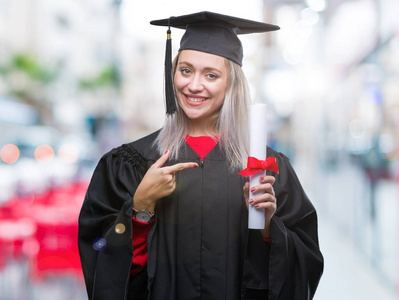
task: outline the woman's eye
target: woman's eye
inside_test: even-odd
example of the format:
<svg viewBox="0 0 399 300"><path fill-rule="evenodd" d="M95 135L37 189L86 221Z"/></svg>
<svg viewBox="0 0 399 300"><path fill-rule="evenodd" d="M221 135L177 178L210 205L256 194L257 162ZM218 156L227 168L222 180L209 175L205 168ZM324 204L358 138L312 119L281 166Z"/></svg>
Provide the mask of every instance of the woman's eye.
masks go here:
<svg viewBox="0 0 399 300"><path fill-rule="evenodd" d="M217 75L210 73L212 74L208 74L207 77L211 79L216 79L219 77Z"/></svg>
<svg viewBox="0 0 399 300"><path fill-rule="evenodd" d="M184 74L190 74L191 73L189 69L183 68L182 70L181 68L181 73Z"/></svg>

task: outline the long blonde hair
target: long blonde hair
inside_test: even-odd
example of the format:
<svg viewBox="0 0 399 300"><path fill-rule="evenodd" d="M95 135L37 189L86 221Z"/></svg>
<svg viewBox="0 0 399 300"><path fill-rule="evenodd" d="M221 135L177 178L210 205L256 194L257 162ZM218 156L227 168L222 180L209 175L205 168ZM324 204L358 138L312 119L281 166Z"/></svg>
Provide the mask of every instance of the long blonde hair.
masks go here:
<svg viewBox="0 0 399 300"><path fill-rule="evenodd" d="M248 112L250 100L248 85L244 74L240 66L232 61L225 59L227 68L229 75L225 98L220 110L216 113L210 125L218 132L219 146L225 152L230 168L245 168L247 159L249 146L248 145ZM170 150L170 157L173 159L178 159L179 149L184 141L189 131L189 125L188 118L177 102L177 110L175 114L166 116L165 123L154 143L155 143L160 154L164 154L166 150ZM174 78L179 57L179 53L173 61L173 68L172 70Z"/></svg>

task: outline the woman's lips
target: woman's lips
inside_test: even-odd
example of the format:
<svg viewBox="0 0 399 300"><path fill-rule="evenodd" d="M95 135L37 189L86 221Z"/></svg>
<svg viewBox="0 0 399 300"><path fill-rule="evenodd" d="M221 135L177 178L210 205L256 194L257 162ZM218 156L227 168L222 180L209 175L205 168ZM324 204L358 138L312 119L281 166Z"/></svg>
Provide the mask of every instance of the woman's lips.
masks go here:
<svg viewBox="0 0 399 300"><path fill-rule="evenodd" d="M194 96L184 95L186 101L189 105L194 106L199 106L203 104L209 98L203 97Z"/></svg>

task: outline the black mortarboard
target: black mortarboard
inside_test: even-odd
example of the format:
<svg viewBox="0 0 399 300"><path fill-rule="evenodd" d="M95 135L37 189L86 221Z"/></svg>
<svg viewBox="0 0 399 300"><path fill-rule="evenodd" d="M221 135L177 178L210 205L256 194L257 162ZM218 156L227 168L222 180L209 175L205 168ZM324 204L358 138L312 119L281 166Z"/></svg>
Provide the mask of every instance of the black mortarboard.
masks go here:
<svg viewBox="0 0 399 300"><path fill-rule="evenodd" d="M278 26L250 20L219 14L205 11L197 13L164 19L151 21L151 25L168 26L168 37L166 46L165 67L165 93L167 110L167 114L173 114L176 110L176 105L173 90L173 84L171 70L172 66L171 57L171 46L170 27L185 29L186 31L181 40L179 51L187 49L195 50L210 53L224 57L242 66L243 52L242 45L237 35L242 34L257 33L278 30Z"/></svg>

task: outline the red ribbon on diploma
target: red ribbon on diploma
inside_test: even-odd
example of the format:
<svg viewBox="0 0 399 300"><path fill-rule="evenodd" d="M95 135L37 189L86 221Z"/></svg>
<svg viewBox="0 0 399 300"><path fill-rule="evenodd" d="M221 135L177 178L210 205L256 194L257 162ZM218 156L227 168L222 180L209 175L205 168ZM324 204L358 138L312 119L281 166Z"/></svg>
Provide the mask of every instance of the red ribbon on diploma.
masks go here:
<svg viewBox="0 0 399 300"><path fill-rule="evenodd" d="M275 157L268 157L267 159L263 160L258 160L257 158L249 156L248 159L247 164L247 168L238 173L240 175L247 177L261 171L269 170L276 173L279 173L278 165Z"/></svg>

